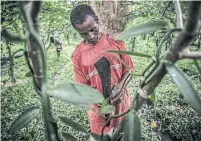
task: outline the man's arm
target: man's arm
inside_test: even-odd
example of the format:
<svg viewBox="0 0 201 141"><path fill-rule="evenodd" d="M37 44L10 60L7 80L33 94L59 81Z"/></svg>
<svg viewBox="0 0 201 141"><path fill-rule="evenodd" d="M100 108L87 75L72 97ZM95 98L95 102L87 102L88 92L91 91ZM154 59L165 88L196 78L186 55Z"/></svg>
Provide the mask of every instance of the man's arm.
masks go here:
<svg viewBox="0 0 201 141"><path fill-rule="evenodd" d="M112 104L116 104L121 102L121 99L124 94L126 88L129 82L131 81L132 77L130 73L131 72L128 72L124 74L119 84L115 85L112 90L112 94L110 98L110 103Z"/></svg>
<svg viewBox="0 0 201 141"><path fill-rule="evenodd" d="M120 83L114 86L112 90L112 94L110 98L110 100L111 104L115 104L121 102L121 97L124 95L125 89L132 78L130 72L133 71L134 71L134 65L131 58L129 58L131 57L125 54L121 54L120 57L121 58L117 58L121 63L123 67L122 72L123 73ZM125 44L123 42L119 41L117 41L120 46L120 50L126 50Z"/></svg>

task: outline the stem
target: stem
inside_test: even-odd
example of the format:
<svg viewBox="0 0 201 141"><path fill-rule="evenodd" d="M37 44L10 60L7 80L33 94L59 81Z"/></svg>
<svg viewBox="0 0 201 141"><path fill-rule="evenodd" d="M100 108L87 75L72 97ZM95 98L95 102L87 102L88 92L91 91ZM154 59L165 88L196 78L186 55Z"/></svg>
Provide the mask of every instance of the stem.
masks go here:
<svg viewBox="0 0 201 141"><path fill-rule="evenodd" d="M180 5L179 0L176 0L175 2L174 0L176 12L177 24L177 28L183 28L183 22L182 11Z"/></svg>
<svg viewBox="0 0 201 141"><path fill-rule="evenodd" d="M102 141L103 133L104 135L104 130L106 126L110 121L112 118L117 118L126 114L129 112L130 112L130 108L125 112L117 115L113 115L110 117L109 118L105 123L102 129L101 134L101 141Z"/></svg>
<svg viewBox="0 0 201 141"><path fill-rule="evenodd" d="M48 141L59 141L57 125L55 121L51 112L51 106L49 97L47 93L46 66L45 53L44 55L43 45L39 37L40 37L37 30L40 30L37 28L38 24L38 14L40 10L41 5L41 1L36 1L32 2L28 1L30 2L20 2L21 6L22 12L27 23L27 27L30 34L29 39L30 45L30 49L32 49L32 56L31 56L33 67L35 70L33 71L36 84L41 89L37 92L40 92L42 88L41 99L42 107L45 125L47 136ZM35 74L36 71L36 76Z"/></svg>
<svg viewBox="0 0 201 141"><path fill-rule="evenodd" d="M41 77L42 79L42 84L46 83L46 66L45 57L44 53L43 46L39 37L39 35L35 30L32 25L34 25L32 21L31 16L27 13L25 11L25 17L27 18L28 24L28 28L30 33L30 37L31 35L32 37L36 42L38 45L38 47L41 59L42 63L41 61L43 76Z"/></svg>
<svg viewBox="0 0 201 141"><path fill-rule="evenodd" d="M11 54L11 49L9 43L6 41L8 51L10 64L10 70L11 82L14 83L15 83L14 72L13 68L14 64L13 61L13 56Z"/></svg>
<svg viewBox="0 0 201 141"><path fill-rule="evenodd" d="M179 54L179 58L182 59L187 59L185 58L189 59L187 58L194 59L201 59L201 53L197 52L193 52L185 53L187 52L182 52L180 53Z"/></svg>
<svg viewBox="0 0 201 141"><path fill-rule="evenodd" d="M150 68L151 67L154 65L155 61L156 60L152 60L152 61L145 69L142 74L143 77L145 74Z"/></svg>
<svg viewBox="0 0 201 141"><path fill-rule="evenodd" d="M158 66L159 64L157 61L154 66L144 79L140 85L141 85L141 87L145 85L147 83L149 82L147 81L151 80L148 78L150 78L152 73L153 73Z"/></svg>
<svg viewBox="0 0 201 141"><path fill-rule="evenodd" d="M160 55L162 47L163 44L166 40L173 32L177 31L181 31L183 29L179 28L174 28L170 30L169 30L161 40L158 47L156 53L156 58L158 63L159 61Z"/></svg>
<svg viewBox="0 0 201 141"><path fill-rule="evenodd" d="M184 49L188 47L193 38L197 36L201 27L201 5L201 1L192 1L191 3L190 1L189 11L187 21L185 28L180 32L175 41L167 52L163 58L163 59L168 61L174 63L180 59L179 57L179 53L183 51ZM151 80L149 82L144 85L141 89L144 91L146 91L147 95L150 95L159 84L167 72L166 72L164 64L160 63L158 66L152 74L149 80ZM134 109L137 111L142 106L145 101L145 99L144 99L138 95L137 96L137 100L133 100L132 105L136 105L138 106ZM123 130L122 126L123 126L122 122L120 123L121 127L118 127L117 132L114 133L111 138L116 138L117 135Z"/></svg>

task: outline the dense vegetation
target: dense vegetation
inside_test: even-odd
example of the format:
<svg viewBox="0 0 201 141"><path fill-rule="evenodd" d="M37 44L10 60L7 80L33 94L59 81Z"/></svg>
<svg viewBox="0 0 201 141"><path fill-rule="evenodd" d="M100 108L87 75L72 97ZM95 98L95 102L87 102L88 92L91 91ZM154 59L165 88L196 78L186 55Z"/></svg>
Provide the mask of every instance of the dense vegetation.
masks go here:
<svg viewBox="0 0 201 141"><path fill-rule="evenodd" d="M166 76L154 92L155 96L155 100L153 104L148 103L143 105L139 112L142 130L142 141L148 141L152 140L156 141L163 140L167 135L176 141L197 141L201 140L201 116L191 108L169 75ZM30 78L30 71L23 56L15 59L15 58L1 62L1 129L1 136L2 140L31 140L43 141L45 137L45 131L42 114L38 114L36 118L24 128L18 132L11 135L8 134L9 127L13 121L17 118L19 114L32 105L36 105L40 106L41 99L36 93L34 89L32 76ZM66 81L74 81L74 75L71 60L71 55L76 46L80 41L79 37L71 27L69 21L69 13L73 6L77 4L76 2L69 4L67 2L55 1L43 2L40 17L40 31L43 44L46 49L50 48L45 52L47 64L47 79L50 87L52 88ZM174 27L176 19L174 7L167 2L153 3L155 2L141 2L136 4L130 5L133 12L128 17L128 22L126 28L148 22L150 20L164 18L168 23L169 27ZM18 34L23 34L26 30L23 18L16 2L1 2L2 8L2 28L8 29ZM82 125L89 130L89 124L87 114L87 110L51 97L52 110L57 121L59 116L65 116L72 119ZM161 30L156 32L135 37L135 44L133 44L133 38L125 41L128 50L144 53L154 56L157 42L165 35ZM185 59L176 64L182 69L192 82L197 92L201 97L201 77L196 67L191 59ZM133 79L129 86L130 93L133 98L137 90L142 77L136 75L142 73L145 68L153 58L144 58L136 56L132 56L135 66L135 71ZM23 49L25 45L22 43L12 43L2 37L1 48L2 58L9 54L8 50L11 49L10 55L14 53L19 49ZM65 125L58 121L59 133L63 131L70 133L75 136L78 140L87 140L88 136L81 133L68 126ZM62 49L61 54L58 58L54 44L50 45L49 36L58 37L62 44ZM201 35L200 35L192 41L190 48L193 51L200 51L200 41ZM187 8L188 4L184 2L181 6L185 17L187 14ZM178 34L174 33L171 39L164 44L170 44ZM201 61L198 60L199 65L201 68ZM163 53L167 50L163 49ZM13 69L13 74L11 73Z"/></svg>

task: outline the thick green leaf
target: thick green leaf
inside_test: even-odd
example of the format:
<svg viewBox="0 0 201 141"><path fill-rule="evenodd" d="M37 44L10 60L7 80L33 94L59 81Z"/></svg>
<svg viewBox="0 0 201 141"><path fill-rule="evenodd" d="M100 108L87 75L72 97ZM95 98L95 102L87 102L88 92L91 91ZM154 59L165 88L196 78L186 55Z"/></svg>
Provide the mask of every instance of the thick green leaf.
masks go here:
<svg viewBox="0 0 201 141"><path fill-rule="evenodd" d="M124 140L127 141L140 141L141 139L141 123L139 118L137 114L132 109L126 116L124 119L125 120L124 131Z"/></svg>
<svg viewBox="0 0 201 141"><path fill-rule="evenodd" d="M48 91L48 94L51 96L56 97L60 99L70 103L79 105L80 104L87 104L98 103L102 103L104 99L102 94L99 92L97 90L85 85L71 82L67 82L65 83L60 85L53 89Z"/></svg>
<svg viewBox="0 0 201 141"><path fill-rule="evenodd" d="M136 52L131 51L127 51L113 50L106 50L109 52L119 53L124 54L135 56L144 57L151 58L152 56L148 54Z"/></svg>
<svg viewBox="0 0 201 141"><path fill-rule="evenodd" d="M167 22L163 21L159 21L160 20L156 21L153 21L146 23L133 27L130 28L121 32L117 38L117 39L122 40L127 38L134 37L141 34L145 34L156 31L157 30L163 28L167 25Z"/></svg>
<svg viewBox="0 0 201 141"><path fill-rule="evenodd" d="M77 130L78 131L85 132L83 133L88 133L86 129L79 124L72 120L72 119L65 117L59 116L59 118L62 122L71 127Z"/></svg>
<svg viewBox="0 0 201 141"><path fill-rule="evenodd" d="M77 141L75 137L68 133L64 132L62 132L62 137L66 139L68 141Z"/></svg>
<svg viewBox="0 0 201 141"><path fill-rule="evenodd" d="M100 141L101 137L101 136L95 133L91 132L90 134L96 141ZM109 135L108 134L104 134L106 135L103 135L102 141L111 141L111 139Z"/></svg>
<svg viewBox="0 0 201 141"><path fill-rule="evenodd" d="M91 132L90 135L97 141L99 141L101 137L101 136L95 133Z"/></svg>
<svg viewBox="0 0 201 141"><path fill-rule="evenodd" d="M102 141L112 141L109 135L107 134L105 134L102 139Z"/></svg>
<svg viewBox="0 0 201 141"><path fill-rule="evenodd" d="M18 131L24 127L29 123L36 117L39 112L39 108L38 106L34 106L32 107L31 107L25 110L12 124L9 130L9 134L11 134L17 131Z"/></svg>
<svg viewBox="0 0 201 141"><path fill-rule="evenodd" d="M167 70L170 75L176 84L187 101L192 107L193 109L201 115L201 100L198 94L194 88L192 84L189 80L190 79L187 79L183 72L178 69L174 64L167 64L166 67Z"/></svg>
<svg viewBox="0 0 201 141"><path fill-rule="evenodd" d="M99 117L102 113L102 111L109 103L109 97L105 99L102 104L100 108L99 107L98 115Z"/></svg>

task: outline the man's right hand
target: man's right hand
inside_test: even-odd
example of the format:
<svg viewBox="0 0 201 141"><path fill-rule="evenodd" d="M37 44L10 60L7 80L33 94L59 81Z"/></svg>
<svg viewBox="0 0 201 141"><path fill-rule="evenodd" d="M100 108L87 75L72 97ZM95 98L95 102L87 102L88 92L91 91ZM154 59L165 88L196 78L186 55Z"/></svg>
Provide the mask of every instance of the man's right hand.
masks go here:
<svg viewBox="0 0 201 141"><path fill-rule="evenodd" d="M110 96L110 104L115 105L121 103L122 99L123 101L123 95L124 97L125 90L129 82L131 81L132 77L130 73L128 71L122 78L121 82L118 84L117 83L113 86L112 90L112 94Z"/></svg>
<svg viewBox="0 0 201 141"><path fill-rule="evenodd" d="M115 105L121 103L125 90L118 86L120 85L116 84L115 85L112 90L112 93L110 97L110 104Z"/></svg>

